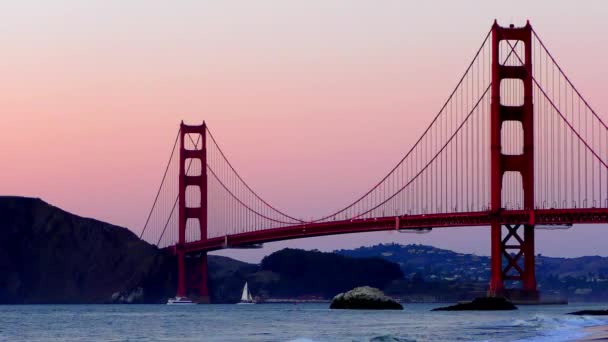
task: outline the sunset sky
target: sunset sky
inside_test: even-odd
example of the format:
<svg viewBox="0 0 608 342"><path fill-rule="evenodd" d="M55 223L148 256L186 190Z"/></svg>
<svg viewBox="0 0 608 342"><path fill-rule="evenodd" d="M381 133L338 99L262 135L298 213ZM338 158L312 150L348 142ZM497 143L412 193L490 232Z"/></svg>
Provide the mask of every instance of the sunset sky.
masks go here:
<svg viewBox="0 0 608 342"><path fill-rule="evenodd" d="M563 68L598 113L608 120L608 25L608 4L604 1L337 1L329 0L289 1L92 1L21 1L0 3L0 168L0 194L38 197L69 211L140 231L154 197L180 121L198 124L205 120L238 171L266 200L299 217L316 217L344 206L370 187L400 160L442 105L486 35L495 17L501 25L523 25L528 18ZM270 244L262 251L227 251L223 254L255 261L263 254L286 246L331 250L382 242L423 243L465 252L489 254L489 230L485 228L460 228L423 234L376 233L297 240ZM541 231L537 236L537 253L556 256L608 255L608 225L578 226L568 231Z"/></svg>

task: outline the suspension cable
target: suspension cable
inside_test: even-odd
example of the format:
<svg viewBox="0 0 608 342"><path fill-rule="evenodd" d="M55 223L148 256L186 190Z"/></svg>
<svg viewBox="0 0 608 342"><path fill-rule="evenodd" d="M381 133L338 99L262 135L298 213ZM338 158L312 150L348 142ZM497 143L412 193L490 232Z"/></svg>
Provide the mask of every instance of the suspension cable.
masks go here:
<svg viewBox="0 0 608 342"><path fill-rule="evenodd" d="M585 146L595 157L601 163L608 169L608 166L589 145L582 137L579 133L565 117L561 111L557 107L554 102L550 99L548 95L531 73L527 67L525 67L526 72L532 79L541 92L542 92L546 99L560 116L565 123L574 133ZM517 53L515 52L516 57L518 58L521 63L525 66L525 64ZM507 39L507 43L511 46L510 42Z"/></svg>
<svg viewBox="0 0 608 342"><path fill-rule="evenodd" d="M142 230L139 236L140 240L145 232L151 217L154 209L158 200L165 180L176 148L179 139L179 135L182 128L180 128L175 139L171 154L164 172L163 176L153 203L148 215L146 221Z"/></svg>
<svg viewBox="0 0 608 342"><path fill-rule="evenodd" d="M177 205L179 198L179 192L174 202L170 213L168 217L162 232L158 240L157 245L159 245L161 240L164 235L167 228L170 222L170 220ZM196 142L194 144L194 148L196 149L200 140L201 136L199 135ZM192 164L193 160L189 160L191 161L189 162L186 171L186 175L188 172ZM188 136L190 136L189 133Z"/></svg>
<svg viewBox="0 0 608 342"><path fill-rule="evenodd" d="M407 187L427 169L437 158L445 149L463 127L468 120L472 115L483 99L491 87L491 83L490 83L476 104L466 117L463 120L454 133L450 137L442 147L411 180L402 187L396 192L388 198L374 207L363 213L354 217L354 218L358 218L369 213L383 205L393 198Z"/></svg>
<svg viewBox="0 0 608 342"><path fill-rule="evenodd" d="M574 85L562 69L553 56L549 51L534 29L531 29L534 35L546 53L553 62L568 83L573 89L583 102L590 110L593 114L600 122L604 128L608 130L608 127L595 111L593 109Z"/></svg>
<svg viewBox="0 0 608 342"><path fill-rule="evenodd" d="M468 73L473 66L475 61L479 55L491 34L491 29L484 39L480 47L477 51L474 57L461 78L452 92L439 111L425 130L420 137L405 155L388 173L385 177L380 180L376 185L349 205L338 211L315 220L310 221L310 223L319 222L336 216L351 208L365 198L381 185L413 152L433 126L449 103L463 82Z"/></svg>
<svg viewBox="0 0 608 342"><path fill-rule="evenodd" d="M304 221L296 218L284 213L268 203L262 198L247 184L236 170L229 161L222 150L211 132L207 126L207 131L212 140L217 148L220 154L227 164L237 177L254 196L271 209L283 216L284 216L299 223L304 223Z"/></svg>

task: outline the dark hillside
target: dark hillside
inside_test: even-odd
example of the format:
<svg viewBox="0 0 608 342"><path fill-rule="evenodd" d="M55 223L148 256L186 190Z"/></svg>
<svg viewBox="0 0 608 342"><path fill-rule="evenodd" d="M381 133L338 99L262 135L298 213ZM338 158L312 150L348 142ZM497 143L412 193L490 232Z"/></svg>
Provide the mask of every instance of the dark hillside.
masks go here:
<svg viewBox="0 0 608 342"><path fill-rule="evenodd" d="M163 303L175 294L176 262L172 255L141 240L127 229L92 219L77 216L50 205L39 199L18 197L0 197L0 303ZM384 288L393 280L403 278L397 265L378 258L355 259L334 254L287 249L265 257L261 267L224 257L209 256L209 285L212 303L238 302L244 282L248 280L256 295L266 298L317 297L329 298L338 293L360 285L368 285Z"/></svg>
<svg viewBox="0 0 608 342"><path fill-rule="evenodd" d="M486 286L490 276L490 257L463 253L422 245L379 244L374 246L362 247L350 250L340 250L335 253L347 256L361 258L379 257L392 262L399 264L407 279L419 278L429 283L440 283L477 284L477 287ZM608 301L608 257L594 256L588 256L572 258L551 257L536 255L536 275L539 288L543 294L554 295L568 298L572 301Z"/></svg>
<svg viewBox="0 0 608 342"><path fill-rule="evenodd" d="M130 297L136 301L159 302L174 292L172 258L137 237L129 230L99 221L74 215L52 206L39 199L18 197L0 197L0 303L103 303Z"/></svg>
<svg viewBox="0 0 608 342"><path fill-rule="evenodd" d="M264 258L261 265L261 272L265 272L265 277L259 277L267 280L263 286L267 292L277 297L313 296L317 297L330 298L339 293L350 290L355 287L366 285L383 289L393 281L404 277L398 265L379 258L369 258L359 259L347 257L331 253L324 253L316 251L306 251L295 249L283 249Z"/></svg>

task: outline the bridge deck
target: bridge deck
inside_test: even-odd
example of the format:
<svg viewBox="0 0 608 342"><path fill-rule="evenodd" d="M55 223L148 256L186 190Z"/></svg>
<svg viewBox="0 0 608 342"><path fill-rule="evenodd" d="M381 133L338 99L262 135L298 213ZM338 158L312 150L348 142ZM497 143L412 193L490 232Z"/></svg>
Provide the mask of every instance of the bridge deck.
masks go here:
<svg viewBox="0 0 608 342"><path fill-rule="evenodd" d="M527 210L505 210L497 213L488 211L445 214L409 215L366 219L346 220L289 226L211 238L207 240L187 243L182 247L186 253L218 250L222 249L276 241L321 236L366 232L434 228L461 227L488 226L495 221L504 224L538 224L546 225L592 223L608 223L608 208L589 208L587 209L543 209L531 211ZM176 246L168 247L174 250Z"/></svg>

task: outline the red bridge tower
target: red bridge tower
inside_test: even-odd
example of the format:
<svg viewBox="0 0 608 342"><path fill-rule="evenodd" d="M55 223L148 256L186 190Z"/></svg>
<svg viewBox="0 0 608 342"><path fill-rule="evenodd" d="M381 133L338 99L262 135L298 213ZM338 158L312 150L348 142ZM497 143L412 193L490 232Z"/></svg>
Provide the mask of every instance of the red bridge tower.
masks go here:
<svg viewBox="0 0 608 342"><path fill-rule="evenodd" d="M507 233L503 238L501 224L497 222L491 224L491 279L489 287L489 295L494 296L508 295L512 298L533 300L539 298L536 286L534 252L534 130L532 68L532 29L529 22L522 28L501 27L495 22L492 28L492 71L491 100L491 210L497 214L503 207L501 196L504 172L517 172L522 176L524 209L531 211L530 222L522 225L505 225ZM523 129L523 153L518 155L503 154L501 143L502 126L505 121L519 121ZM517 79L523 82L524 101L522 106L502 105L501 100L501 82L508 79ZM525 52L524 65L512 65L502 64L499 47L502 40L507 40L512 47L515 40L523 43ZM504 282L509 280L521 281L521 290L505 290ZM502 265L504 259L507 265Z"/></svg>
<svg viewBox="0 0 608 342"><path fill-rule="evenodd" d="M207 283L207 251L202 251L195 255L193 254L186 255L183 248L186 241L186 232L188 220L193 220L198 223L200 231L200 240L207 240L207 195L206 124L196 126L186 125L182 122L180 126L179 200L179 236L176 251L178 262L178 279L177 296L183 297L194 295L196 301L200 303L209 303L209 293ZM186 203L186 191L188 187L196 188L200 196L200 205L195 208ZM191 149L186 149L185 138L187 134L200 136L197 141L202 141L201 147L195 146ZM200 174L194 175L189 174L186 166L187 160L189 165L191 159L198 159L200 163Z"/></svg>

